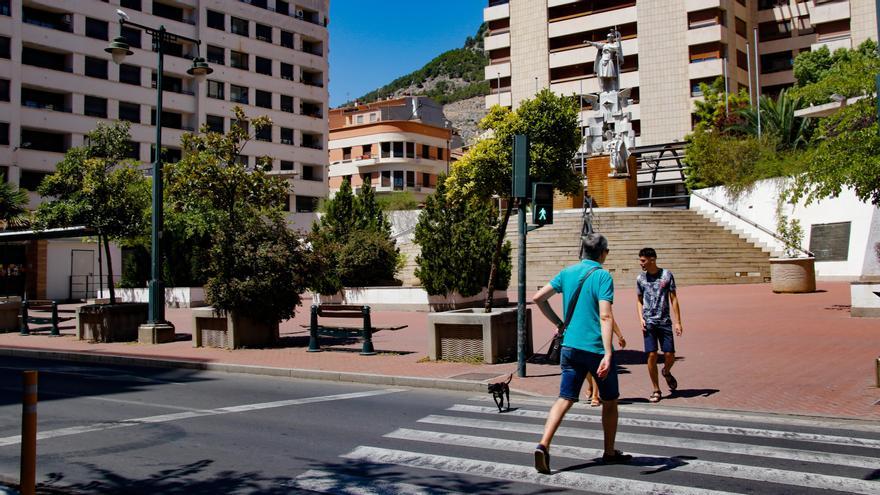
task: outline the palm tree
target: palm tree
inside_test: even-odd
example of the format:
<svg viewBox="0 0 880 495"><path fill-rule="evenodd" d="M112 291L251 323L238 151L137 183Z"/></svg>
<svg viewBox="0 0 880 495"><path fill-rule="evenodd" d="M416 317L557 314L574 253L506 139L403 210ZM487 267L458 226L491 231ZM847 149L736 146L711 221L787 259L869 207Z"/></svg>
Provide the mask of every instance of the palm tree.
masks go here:
<svg viewBox="0 0 880 495"><path fill-rule="evenodd" d="M28 197L25 191L13 187L7 182L0 177L0 230L4 230L8 228L20 228L29 225L30 221L30 212L26 207L28 203Z"/></svg>
<svg viewBox="0 0 880 495"><path fill-rule="evenodd" d="M783 89L775 100L767 96L761 96L759 100L762 135L776 139L778 150L791 150L806 147L809 138L810 122L808 118L795 117L795 111L803 107L803 100L792 96ZM758 113L756 108L748 107L739 111L744 121L737 129L742 132L753 135L758 135Z"/></svg>

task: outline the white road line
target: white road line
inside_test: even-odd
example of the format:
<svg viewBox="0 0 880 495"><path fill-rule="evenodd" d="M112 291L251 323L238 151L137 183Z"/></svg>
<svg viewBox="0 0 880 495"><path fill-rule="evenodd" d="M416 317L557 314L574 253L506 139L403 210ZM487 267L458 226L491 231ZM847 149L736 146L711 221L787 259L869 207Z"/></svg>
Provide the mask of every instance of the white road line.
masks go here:
<svg viewBox="0 0 880 495"><path fill-rule="evenodd" d="M289 406L358 398L389 394L404 391L401 389L385 389L379 390L305 398L235 406L199 411L190 411L154 416L98 423L46 431L38 432L36 439L40 440L106 430L189 419L198 417L211 416ZM18 435L0 438L0 447L19 444L22 436Z"/></svg>
<svg viewBox="0 0 880 495"><path fill-rule="evenodd" d="M666 469L675 472L686 472L721 477L765 482L867 495L876 495L880 489L880 482L795 471L692 459L681 460L634 452L626 452L634 456L633 465L644 467L655 467L659 470ZM389 438L437 444L488 449L510 452L531 452L536 443L495 438L407 429L399 429L384 436ZM603 450L560 445L555 442L552 447L552 457L582 460L602 457Z"/></svg>
<svg viewBox="0 0 880 495"><path fill-rule="evenodd" d="M460 493L437 488L423 487L412 484L386 481L372 477L368 478L318 470L309 470L298 476L289 486L320 493L328 493L342 495L453 495Z"/></svg>
<svg viewBox="0 0 880 495"><path fill-rule="evenodd" d="M878 469L878 459L872 457L756 445L656 435L623 433L617 432L617 442L649 445L735 454L757 457L766 457L804 462L812 462L872 469ZM538 435L542 434L544 426L508 422L435 415L430 415L418 421L423 423L505 431L513 431ZM560 427L556 435L568 437L603 440L603 431L568 427Z"/></svg>
<svg viewBox="0 0 880 495"><path fill-rule="evenodd" d="M862 447L880 449L880 440L819 434L791 432L786 431L692 423L648 420L629 418L619 418L619 424L629 426L699 432L714 434L723 434L818 443ZM498 415L497 407L485 407L469 405L454 405L446 410L450 411ZM505 412L504 416L513 416L544 419L548 416L546 412L523 409ZM601 424L601 416L570 413L564 419L579 422Z"/></svg>
<svg viewBox="0 0 880 495"><path fill-rule="evenodd" d="M727 411L701 410L690 408L666 407L659 405L620 404L620 409L624 411L655 416L669 416L695 418L725 421L783 425L789 427L795 426L821 428L829 428L876 433L880 433L880 424L870 424L866 422L849 421L833 418L812 418L744 412L740 413ZM514 403L550 407L556 399L549 399L522 397L515 397ZM493 402L492 398L487 396L474 396L467 400L478 402ZM596 410L583 403L576 403L574 409Z"/></svg>
<svg viewBox="0 0 880 495"><path fill-rule="evenodd" d="M513 482L523 482L575 490L588 490L594 493L618 494L623 493L658 494L668 494L672 493L685 495L712 494L722 495L731 492L726 492L619 478L572 472L556 472L552 475L544 475L537 473L533 467L437 455L430 455L414 452L361 446L341 457L349 459L396 465L490 478Z"/></svg>

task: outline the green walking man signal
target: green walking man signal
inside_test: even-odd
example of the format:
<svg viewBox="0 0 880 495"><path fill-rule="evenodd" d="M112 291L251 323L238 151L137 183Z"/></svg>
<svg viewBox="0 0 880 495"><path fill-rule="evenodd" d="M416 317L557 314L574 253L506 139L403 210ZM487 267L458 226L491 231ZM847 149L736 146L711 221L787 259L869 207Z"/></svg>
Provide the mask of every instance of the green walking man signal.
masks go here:
<svg viewBox="0 0 880 495"><path fill-rule="evenodd" d="M536 182L532 184L532 223L540 226L544 225L553 224L553 205L554 189L552 183Z"/></svg>

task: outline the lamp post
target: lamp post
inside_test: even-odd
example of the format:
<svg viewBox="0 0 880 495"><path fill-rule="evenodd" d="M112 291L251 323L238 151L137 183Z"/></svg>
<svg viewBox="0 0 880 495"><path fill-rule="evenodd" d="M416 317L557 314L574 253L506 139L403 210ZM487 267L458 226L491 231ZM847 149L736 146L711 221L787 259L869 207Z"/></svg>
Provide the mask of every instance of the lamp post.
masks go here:
<svg viewBox="0 0 880 495"><path fill-rule="evenodd" d="M126 56L133 54L126 40L122 35L122 26L129 25L135 27L151 35L158 57L157 75L156 79L157 97L155 116L156 134L154 160L152 165L151 260L151 279L148 286L149 292L148 303L148 323L139 327L139 341L143 343L160 343L174 340L174 327L165 320L164 288L161 278L161 243L163 235L163 190L161 149L163 94L163 68L165 44L181 40L193 43L196 47L196 55L201 41L168 32L162 24L156 29L130 21L127 14L117 9L120 25L120 36L114 39L105 50L112 58L115 63L120 64ZM202 57L196 56L187 72L200 83L213 70Z"/></svg>

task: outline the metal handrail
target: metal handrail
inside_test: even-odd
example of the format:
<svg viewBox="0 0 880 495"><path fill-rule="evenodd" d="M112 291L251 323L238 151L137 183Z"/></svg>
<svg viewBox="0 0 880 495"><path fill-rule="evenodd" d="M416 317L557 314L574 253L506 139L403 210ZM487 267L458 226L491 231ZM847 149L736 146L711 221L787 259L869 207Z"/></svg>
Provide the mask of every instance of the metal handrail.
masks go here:
<svg viewBox="0 0 880 495"><path fill-rule="evenodd" d="M722 210L740 220L760 230L786 245L786 241L776 232L753 221L701 194L691 190L691 194ZM814 257L815 254L798 246L792 248L810 257Z"/></svg>

